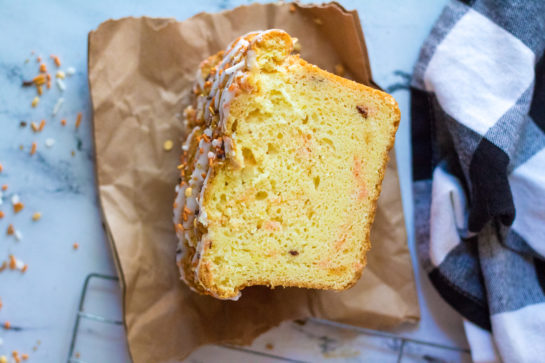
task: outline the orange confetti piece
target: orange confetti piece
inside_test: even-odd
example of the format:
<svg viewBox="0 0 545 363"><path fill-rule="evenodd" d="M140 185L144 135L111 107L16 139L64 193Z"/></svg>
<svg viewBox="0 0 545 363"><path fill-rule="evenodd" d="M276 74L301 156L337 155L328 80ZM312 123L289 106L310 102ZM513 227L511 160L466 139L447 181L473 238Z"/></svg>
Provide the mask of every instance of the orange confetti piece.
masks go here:
<svg viewBox="0 0 545 363"><path fill-rule="evenodd" d="M28 267L28 265L26 264L22 267L21 272L24 273L27 271Z"/></svg>
<svg viewBox="0 0 545 363"><path fill-rule="evenodd" d="M12 255L9 256L10 260L9 263L9 267L12 271L13 270L16 268L16 260L14 256Z"/></svg>
<svg viewBox="0 0 545 363"><path fill-rule="evenodd" d="M66 120L64 119L61 120L61 125L64 126L66 125Z"/></svg>
<svg viewBox="0 0 545 363"><path fill-rule="evenodd" d="M31 148L30 155L34 155L36 151L37 147L37 146L36 142L33 142Z"/></svg>
<svg viewBox="0 0 545 363"><path fill-rule="evenodd" d="M81 123L82 118L82 114L80 111L77 116L76 122L75 125L76 129L78 129Z"/></svg>
<svg viewBox="0 0 545 363"><path fill-rule="evenodd" d="M59 56L51 55L51 57L54 61L55 65L58 67L62 66L61 65L60 59L57 57Z"/></svg>
<svg viewBox="0 0 545 363"><path fill-rule="evenodd" d="M4 328L6 329L10 329L11 325L9 321L6 321L4 324Z"/></svg>
<svg viewBox="0 0 545 363"><path fill-rule="evenodd" d="M73 249L76 250L79 248L79 244L77 242L73 244Z"/></svg>
<svg viewBox="0 0 545 363"><path fill-rule="evenodd" d="M24 204L20 202L13 204L14 213L18 213L19 212L23 209L24 209Z"/></svg>
<svg viewBox="0 0 545 363"><path fill-rule="evenodd" d="M38 131L42 131L46 123L46 121L45 120L41 120L38 130Z"/></svg>
<svg viewBox="0 0 545 363"><path fill-rule="evenodd" d="M0 211L0 219L1 219L5 216L3 211Z"/></svg>
<svg viewBox="0 0 545 363"><path fill-rule="evenodd" d="M3 184L5 185L2 185L2 190L5 191L8 189L8 185L7 184Z"/></svg>
<svg viewBox="0 0 545 363"><path fill-rule="evenodd" d="M47 71L46 65L43 62L42 64L41 62L40 67L39 69L41 73L46 73Z"/></svg>
<svg viewBox="0 0 545 363"><path fill-rule="evenodd" d="M8 236L9 235L13 235L15 231L15 230L12 224L9 224L6 232Z"/></svg>

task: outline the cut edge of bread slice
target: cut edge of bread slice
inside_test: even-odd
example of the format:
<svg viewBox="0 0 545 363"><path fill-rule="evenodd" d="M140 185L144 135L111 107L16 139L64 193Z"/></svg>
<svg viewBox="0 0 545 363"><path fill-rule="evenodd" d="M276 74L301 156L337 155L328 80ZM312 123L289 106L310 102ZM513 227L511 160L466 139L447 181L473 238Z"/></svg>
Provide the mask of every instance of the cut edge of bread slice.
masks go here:
<svg viewBox="0 0 545 363"><path fill-rule="evenodd" d="M174 222L180 243L177 259L183 280L195 291L223 299L237 299L246 286L259 285L341 290L351 287L359 278L365 265L371 227L390 149L393 145L400 115L396 102L390 95L329 73L291 54L292 38L281 29L247 34L231 44L226 51L210 57L201 64L194 89L195 101L185 111L188 127L194 129L185 142L180 166L181 182L177 189Z"/></svg>

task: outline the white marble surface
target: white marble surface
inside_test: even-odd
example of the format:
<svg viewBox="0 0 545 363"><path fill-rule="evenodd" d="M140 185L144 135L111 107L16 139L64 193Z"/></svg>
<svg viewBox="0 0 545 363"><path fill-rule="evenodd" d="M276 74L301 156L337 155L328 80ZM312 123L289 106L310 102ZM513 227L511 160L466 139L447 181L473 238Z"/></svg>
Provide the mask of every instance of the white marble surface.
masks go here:
<svg viewBox="0 0 545 363"><path fill-rule="evenodd" d="M31 362L60 362L66 360L81 287L85 276L91 272L115 273L101 224L94 181L89 97L86 76L87 33L108 18L143 15L184 19L200 11L216 11L245 3L240 0L184 2L172 0L158 1L100 0L85 2L64 1L40 2L26 1L4 1L0 5L0 161L4 170L0 174L0 185L8 184L0 208L6 215L0 221L0 262L12 254L29 265L26 274L8 270L0 273L0 323L9 321L14 329L0 329L0 355L10 355L13 350L29 354ZM347 9L358 9L366 38L375 81L385 89L399 83L407 83L404 74L410 74L421 44L444 5L446 0L369 0L364 2L341 1ZM250 349L271 355L306 361L394 361L399 342L387 339L369 338L356 330L310 322L304 325L289 322L257 339ZM401 328L397 333L420 339L466 347L461 320L438 296L421 270L415 267L423 319L418 326ZM81 326L76 348L86 362L128 362L122 329L87 322ZM56 53L61 58L63 70L72 65L78 72L66 80L65 103L56 117L51 116L53 106L62 93L53 84L35 109L29 106L36 93L34 88L21 88L21 82L37 74L36 60L24 63L32 50L41 55L50 69L54 67L48 55ZM409 97L405 88L393 92L400 105L403 116L396 143L410 246L414 253L410 172ZM264 355L258 356L228 348L211 346L202 348L187 359L192 362L225 361L254 362L271 362L277 359ZM113 317L120 316L119 296L115 285L91 287L89 311ZM410 345L406 349L410 354L405 361L423 361L423 355L442 357L444 353ZM18 123L43 120L47 123L42 133L33 133L29 127L21 128ZM16 193L25 205L24 210L14 216L10 199ZM10 222L24 235L20 243L4 232ZM467 356L451 353L444 356L446 361L466 360ZM84 113L80 129L75 131L74 123L78 112ZM34 223L30 216L37 211L42 213L42 220ZM32 157L29 153L31 142L37 142L37 152ZM55 139L55 145L47 149L44 144L47 138ZM59 123L64 117L68 124L64 127ZM76 241L80 246L77 251L72 246ZM34 353L38 339L41 343Z"/></svg>

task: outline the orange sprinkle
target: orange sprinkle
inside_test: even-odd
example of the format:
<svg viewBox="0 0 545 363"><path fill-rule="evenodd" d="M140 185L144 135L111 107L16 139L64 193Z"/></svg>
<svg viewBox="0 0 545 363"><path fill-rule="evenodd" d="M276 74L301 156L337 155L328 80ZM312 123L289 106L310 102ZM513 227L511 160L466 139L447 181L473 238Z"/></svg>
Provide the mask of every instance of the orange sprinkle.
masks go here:
<svg viewBox="0 0 545 363"><path fill-rule="evenodd" d="M73 249L76 250L79 248L79 244L77 242L73 244Z"/></svg>
<svg viewBox="0 0 545 363"><path fill-rule="evenodd" d="M29 358L28 354L22 354L21 356L23 360L27 360Z"/></svg>
<svg viewBox="0 0 545 363"><path fill-rule="evenodd" d="M36 86L39 86L45 84L46 80L45 75L41 74L32 79L33 83L34 82Z"/></svg>
<svg viewBox="0 0 545 363"><path fill-rule="evenodd" d="M41 120L38 130L41 131L42 131L46 123L46 121L45 120Z"/></svg>
<svg viewBox="0 0 545 363"><path fill-rule="evenodd" d="M61 120L61 125L64 126L66 125L66 120L64 119Z"/></svg>
<svg viewBox="0 0 545 363"><path fill-rule="evenodd" d="M9 263L9 267L12 271L13 270L16 268L16 260L14 256L12 255L9 256L10 260Z"/></svg>
<svg viewBox="0 0 545 363"><path fill-rule="evenodd" d="M294 4L290 4L289 9L290 13L291 11L292 13L296 11L296 8Z"/></svg>
<svg viewBox="0 0 545 363"><path fill-rule="evenodd" d="M4 216L4 212L2 211L0 211L0 218L1 220Z"/></svg>
<svg viewBox="0 0 545 363"><path fill-rule="evenodd" d="M21 270L22 273L25 273L27 271L28 267L28 266L26 263Z"/></svg>
<svg viewBox="0 0 545 363"><path fill-rule="evenodd" d="M77 117L75 125L76 129L78 129L81 123L82 115L82 114L80 111L77 116Z"/></svg>
<svg viewBox="0 0 545 363"><path fill-rule="evenodd" d="M37 62L40 63L42 59L39 55L37 58Z"/></svg>
<svg viewBox="0 0 545 363"><path fill-rule="evenodd" d="M183 220L186 221L188 220L188 217L186 212L184 211L182 214Z"/></svg>
<svg viewBox="0 0 545 363"><path fill-rule="evenodd" d="M37 85L39 86L36 86L38 95L42 95L43 93L43 89L41 85Z"/></svg>
<svg viewBox="0 0 545 363"><path fill-rule="evenodd" d="M206 177L206 173L203 172L201 175L204 179Z"/></svg>
<svg viewBox="0 0 545 363"><path fill-rule="evenodd" d="M30 155L34 155L36 151L37 146L36 142L33 142L31 148Z"/></svg>
<svg viewBox="0 0 545 363"><path fill-rule="evenodd" d="M203 139L207 142L210 142L211 141L209 137L205 134L202 135Z"/></svg>
<svg viewBox="0 0 545 363"><path fill-rule="evenodd" d="M15 231L15 230L12 224L9 224L7 230L7 235L13 235Z"/></svg>
<svg viewBox="0 0 545 363"><path fill-rule="evenodd" d="M21 211L24 207L24 204L20 202L18 202L13 205L14 212L17 213Z"/></svg>
<svg viewBox="0 0 545 363"><path fill-rule="evenodd" d="M7 184L3 184L5 185L2 185L2 190L5 191L8 189L8 185Z"/></svg>
<svg viewBox="0 0 545 363"><path fill-rule="evenodd" d="M51 82L49 81L47 81L46 86L47 89L50 89L51 85Z"/></svg>
<svg viewBox="0 0 545 363"><path fill-rule="evenodd" d="M38 132L39 128L39 127L35 122L31 122L31 128L34 132Z"/></svg>
<svg viewBox="0 0 545 363"><path fill-rule="evenodd" d="M183 227L182 224L176 224L176 228L181 231L183 231Z"/></svg>
<svg viewBox="0 0 545 363"><path fill-rule="evenodd" d="M51 55L52 60L53 59L56 66L59 67L61 66L61 63L58 57L59 56Z"/></svg>
<svg viewBox="0 0 545 363"><path fill-rule="evenodd" d="M81 353L77 352L76 351L75 356L78 360L80 358L80 354Z"/></svg>
<svg viewBox="0 0 545 363"><path fill-rule="evenodd" d="M0 172L2 172L3 168L2 164L0 162Z"/></svg>
<svg viewBox="0 0 545 363"><path fill-rule="evenodd" d="M47 71L46 65L43 62L42 64L41 62L40 67L39 69L41 73L46 73Z"/></svg>
<svg viewBox="0 0 545 363"><path fill-rule="evenodd" d="M47 81L51 81L51 76L48 72L46 75L46 79Z"/></svg>
<svg viewBox="0 0 545 363"><path fill-rule="evenodd" d="M4 260L0 266L0 272L1 272L7 268L7 264Z"/></svg>
<svg viewBox="0 0 545 363"><path fill-rule="evenodd" d="M178 205L175 201L173 204L173 209L176 209Z"/></svg>
<svg viewBox="0 0 545 363"><path fill-rule="evenodd" d="M186 206L184 206L184 212L188 214L192 214L191 213L190 209Z"/></svg>
<svg viewBox="0 0 545 363"><path fill-rule="evenodd" d="M4 328L6 329L10 329L11 325L9 321L6 321L4 324Z"/></svg>

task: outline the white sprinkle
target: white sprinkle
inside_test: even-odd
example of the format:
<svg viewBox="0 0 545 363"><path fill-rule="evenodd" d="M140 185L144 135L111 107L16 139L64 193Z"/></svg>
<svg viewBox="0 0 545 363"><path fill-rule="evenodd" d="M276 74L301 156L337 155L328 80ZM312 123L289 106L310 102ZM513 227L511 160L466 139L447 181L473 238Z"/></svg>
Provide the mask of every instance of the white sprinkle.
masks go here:
<svg viewBox="0 0 545 363"><path fill-rule="evenodd" d="M178 193L180 189L180 185L176 185L175 190L176 193Z"/></svg>
<svg viewBox="0 0 545 363"><path fill-rule="evenodd" d="M75 74L75 68L73 67L69 67L66 71L66 75L71 76Z"/></svg>
<svg viewBox="0 0 545 363"><path fill-rule="evenodd" d="M19 230L15 230L14 232L14 236L17 241L21 241L23 239L23 235L22 234Z"/></svg>
<svg viewBox="0 0 545 363"><path fill-rule="evenodd" d="M19 260L20 259L15 259L15 265L16 269L20 269L19 270L23 268L24 266L24 265L23 261Z"/></svg>
<svg viewBox="0 0 545 363"><path fill-rule="evenodd" d="M16 194L14 194L11 198L11 200L12 204L16 204L20 202L20 197Z"/></svg>
<svg viewBox="0 0 545 363"><path fill-rule="evenodd" d="M53 138L49 138L45 140L45 146L47 147L51 147L55 144L55 140Z"/></svg>
<svg viewBox="0 0 545 363"><path fill-rule="evenodd" d="M212 142L212 146L215 147L217 147L221 145L221 141L217 139L214 139Z"/></svg>
<svg viewBox="0 0 545 363"><path fill-rule="evenodd" d="M64 98L59 98L56 103L53 109L52 114L54 117L57 114L64 102Z"/></svg>
<svg viewBox="0 0 545 363"><path fill-rule="evenodd" d="M245 61L242 61L237 64L233 65L232 67L228 68L224 71L227 75L229 75L244 67L245 63Z"/></svg>
<svg viewBox="0 0 545 363"><path fill-rule="evenodd" d="M215 158L215 154L212 152L208 152L208 157L209 159L213 159Z"/></svg>
<svg viewBox="0 0 545 363"><path fill-rule="evenodd" d="M60 91L64 91L66 88L66 87L63 81L61 80L63 79L57 78L56 81L56 83Z"/></svg>
<svg viewBox="0 0 545 363"><path fill-rule="evenodd" d="M207 128L204 132L205 135L209 137L213 136L212 135L212 130L209 128Z"/></svg>
<svg viewBox="0 0 545 363"><path fill-rule="evenodd" d="M182 150L184 151L188 151L189 147L189 145L184 145L186 144L182 145Z"/></svg>

